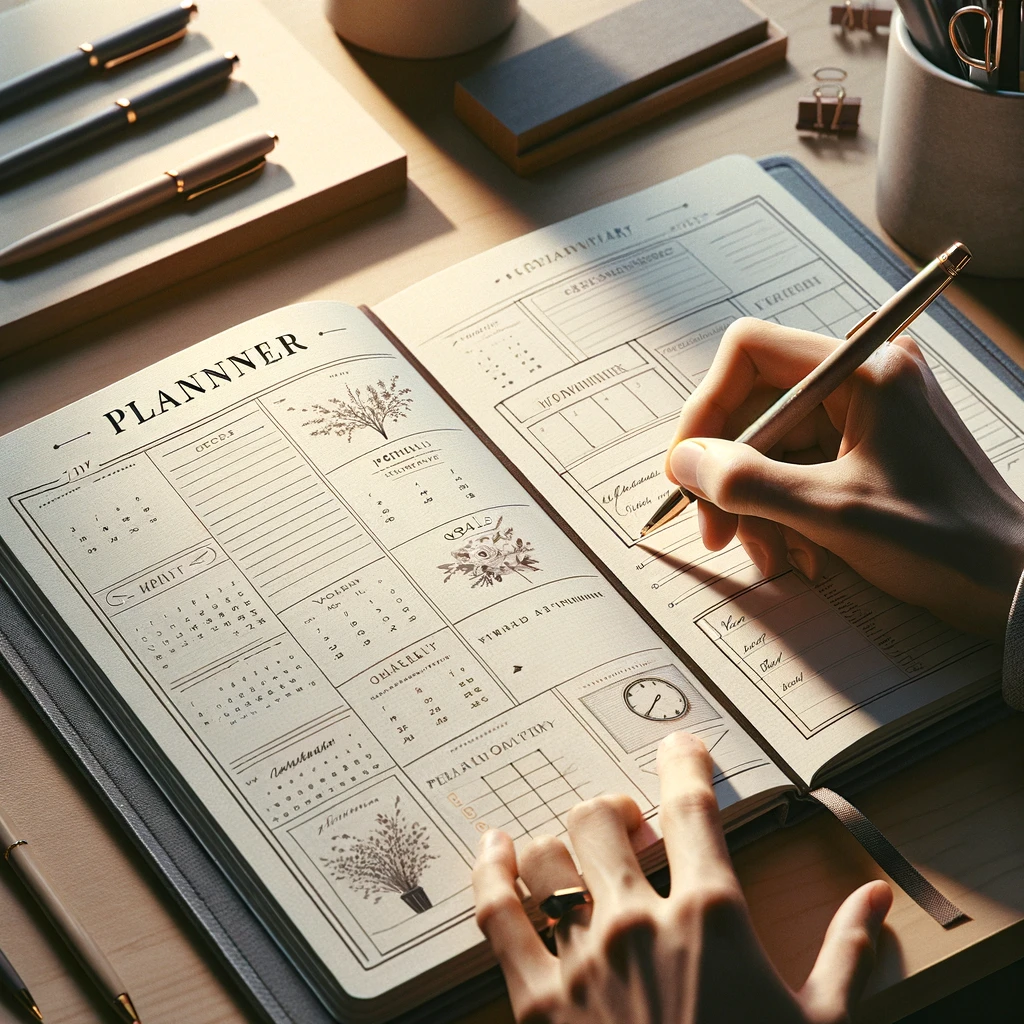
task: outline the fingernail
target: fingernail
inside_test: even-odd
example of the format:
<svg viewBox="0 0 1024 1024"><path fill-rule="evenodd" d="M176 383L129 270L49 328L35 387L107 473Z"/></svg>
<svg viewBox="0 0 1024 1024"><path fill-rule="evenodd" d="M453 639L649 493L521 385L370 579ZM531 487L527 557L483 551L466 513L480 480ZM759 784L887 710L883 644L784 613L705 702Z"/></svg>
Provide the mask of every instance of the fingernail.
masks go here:
<svg viewBox="0 0 1024 1024"><path fill-rule="evenodd" d="M705 451L705 447L697 442L690 440L679 443L673 450L670 457L671 469L676 479L685 487L692 488L697 485L697 467L700 460Z"/></svg>
<svg viewBox="0 0 1024 1024"><path fill-rule="evenodd" d="M871 914L868 923L872 936L877 936L893 901L892 889L887 885L878 885L873 888L870 897Z"/></svg>
<svg viewBox="0 0 1024 1024"><path fill-rule="evenodd" d="M802 549L794 548L787 551L788 562L809 580L811 576L811 563L809 555Z"/></svg>
<svg viewBox="0 0 1024 1024"><path fill-rule="evenodd" d="M502 834L499 830L493 829L489 829L482 834L479 843L479 847L480 851L484 851L491 850L500 843Z"/></svg>

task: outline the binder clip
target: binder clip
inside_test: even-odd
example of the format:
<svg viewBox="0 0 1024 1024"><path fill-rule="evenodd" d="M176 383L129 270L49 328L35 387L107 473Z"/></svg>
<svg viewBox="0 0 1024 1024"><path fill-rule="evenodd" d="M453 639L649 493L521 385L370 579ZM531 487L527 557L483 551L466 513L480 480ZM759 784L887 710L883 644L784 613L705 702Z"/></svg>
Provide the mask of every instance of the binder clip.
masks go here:
<svg viewBox="0 0 1024 1024"><path fill-rule="evenodd" d="M891 23L892 9L877 8L872 4L856 4L851 0L846 0L842 6L831 6L830 11L830 26L840 26L844 32L848 31L861 30L873 33L880 27L888 27Z"/></svg>
<svg viewBox="0 0 1024 1024"><path fill-rule="evenodd" d="M849 97L841 83L848 77L844 69L833 67L823 67L814 71L814 77L818 84L810 97L799 98L796 130L838 135L856 133L859 127L860 97Z"/></svg>

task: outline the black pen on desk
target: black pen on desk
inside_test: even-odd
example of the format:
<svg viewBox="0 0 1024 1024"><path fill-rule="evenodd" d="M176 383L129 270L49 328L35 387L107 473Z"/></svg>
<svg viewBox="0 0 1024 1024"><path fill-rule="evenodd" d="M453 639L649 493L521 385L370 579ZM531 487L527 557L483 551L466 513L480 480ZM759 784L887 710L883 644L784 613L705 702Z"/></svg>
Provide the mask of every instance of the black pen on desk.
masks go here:
<svg viewBox="0 0 1024 1024"><path fill-rule="evenodd" d="M26 1019L42 1023L43 1017L38 1006L21 977L0 949L0 989L6 990L12 999L26 1011Z"/></svg>
<svg viewBox="0 0 1024 1024"><path fill-rule="evenodd" d="M0 157L0 186L13 179L52 160L72 155L85 148L115 136L137 124L227 80L231 75L239 58L233 53L229 52L187 71L131 98L119 98L107 109L48 135Z"/></svg>
<svg viewBox="0 0 1024 1024"><path fill-rule="evenodd" d="M81 43L77 49L66 55L0 84L0 117L7 114L37 98L42 93L79 84L94 72L108 70L183 37L187 31L190 20L198 11L197 5L189 0L183 0L180 4L92 42Z"/></svg>
<svg viewBox="0 0 1024 1024"><path fill-rule="evenodd" d="M131 189L32 233L0 250L0 269L44 254L175 199L186 202L255 173L265 167L267 154L274 149L278 137L272 132L260 132L240 139L226 146L204 154Z"/></svg>
<svg viewBox="0 0 1024 1024"><path fill-rule="evenodd" d="M61 936L89 974L122 1024L140 1024L126 987L102 951L54 890L36 864L27 841L0 814L0 853L7 864L18 877L43 910Z"/></svg>
<svg viewBox="0 0 1024 1024"><path fill-rule="evenodd" d="M956 242L927 265L878 309L869 314L848 333L845 340L819 365L785 393L734 440L763 452L769 450L849 377L878 347L894 338L910 325L946 287L972 257L964 243ZM672 520L698 497L680 486L661 505L641 530L641 538Z"/></svg>

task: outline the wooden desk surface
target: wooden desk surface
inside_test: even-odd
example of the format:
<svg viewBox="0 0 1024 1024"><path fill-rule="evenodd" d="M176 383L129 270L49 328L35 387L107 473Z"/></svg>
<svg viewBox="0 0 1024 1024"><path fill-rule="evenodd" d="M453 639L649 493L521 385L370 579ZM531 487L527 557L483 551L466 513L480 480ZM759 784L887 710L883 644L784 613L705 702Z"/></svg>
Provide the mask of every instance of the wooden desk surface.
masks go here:
<svg viewBox="0 0 1024 1024"><path fill-rule="evenodd" d="M621 4L624 0L523 0L523 11L509 38L474 54L444 62L401 62L347 51L321 18L321 0L267 0L269 5L315 57L337 76L409 153L408 195L315 227L0 363L0 432L7 431L222 329L283 304L317 297L372 303L437 270L520 233L623 195L730 152L796 155L864 221L877 229L872 191L887 37L856 33L844 39L827 27L828 5L795 0L763 0L762 7L790 33L789 62L528 180L516 179L451 113L451 83L486 60L567 30ZM874 1022L893 1020L1024 955L1024 716L1018 716L925 761L863 796L863 809L972 916L971 922L945 933L898 892L862 1018ZM54 880L125 977L146 1024L234 1024L251 1019L229 981L210 965L202 940L176 910L9 681L0 678L0 804L33 829L33 841ZM806 974L830 916L847 892L879 871L838 824L822 816L743 850L735 860L761 937L786 979L795 984ZM0 942L30 983L50 1023L89 1024L110 1020L79 970L8 874L0 872ZM853 140L799 139L794 129L797 96L807 93L814 68L838 64L849 70L848 92L862 97L861 131ZM1024 362L1024 294L1016 283L962 281L946 294L1016 359ZM478 1024L511 1020L507 1004L497 1003L466 1019ZM0 1002L0 1024L16 1019Z"/></svg>

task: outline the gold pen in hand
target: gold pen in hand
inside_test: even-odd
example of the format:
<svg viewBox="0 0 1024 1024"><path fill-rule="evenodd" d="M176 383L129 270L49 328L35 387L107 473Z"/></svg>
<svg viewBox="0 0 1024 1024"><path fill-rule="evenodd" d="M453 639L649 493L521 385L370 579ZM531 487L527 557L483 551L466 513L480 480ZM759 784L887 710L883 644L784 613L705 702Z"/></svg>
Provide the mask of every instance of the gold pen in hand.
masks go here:
<svg viewBox="0 0 1024 1024"><path fill-rule="evenodd" d="M4 818L0 815L0 849L6 862L27 888L97 985L123 1024L140 1024L125 985L103 953L46 880L34 861L27 840L23 839Z"/></svg>
<svg viewBox="0 0 1024 1024"><path fill-rule="evenodd" d="M847 334L846 339L826 359L782 396L736 438L737 442L749 445L761 452L768 451L853 373L882 344L893 339L909 326L945 288L972 256L964 243L956 242L926 266L883 305L868 315ZM642 537L671 521L697 497L681 486L665 500L640 532Z"/></svg>
<svg viewBox="0 0 1024 1024"><path fill-rule="evenodd" d="M277 136L270 132L260 132L240 139L226 146L207 153L136 187L37 231L0 250L0 269L41 255L177 198L188 201L258 171L266 164L266 156L276 146Z"/></svg>

